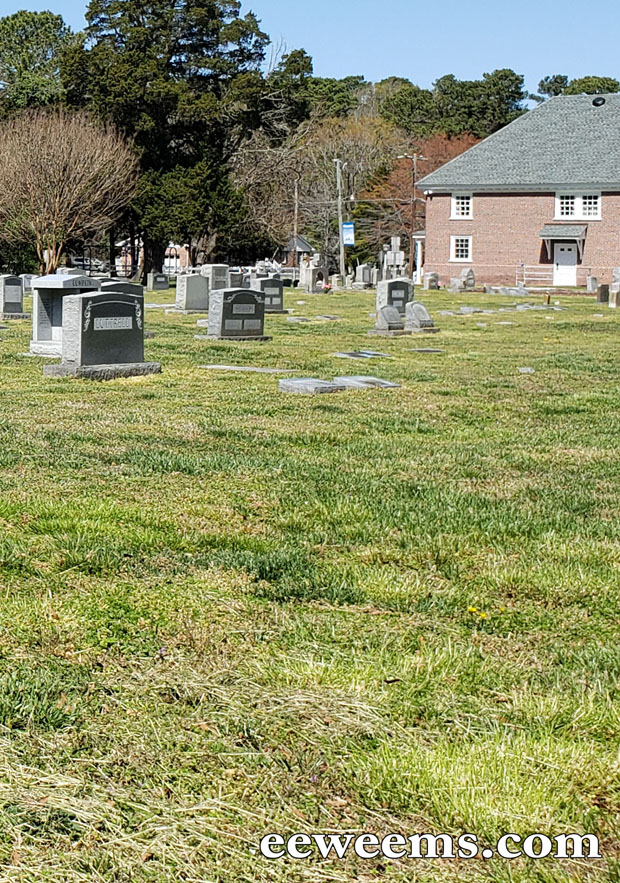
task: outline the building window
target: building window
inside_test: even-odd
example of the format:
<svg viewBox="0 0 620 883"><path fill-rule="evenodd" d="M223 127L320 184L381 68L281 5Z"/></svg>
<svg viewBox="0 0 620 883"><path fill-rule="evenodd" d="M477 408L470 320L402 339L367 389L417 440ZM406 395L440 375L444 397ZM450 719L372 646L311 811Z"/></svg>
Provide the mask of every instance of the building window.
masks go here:
<svg viewBox="0 0 620 883"><path fill-rule="evenodd" d="M560 195L559 200L559 213L560 217L575 217L576 211L576 197L573 195Z"/></svg>
<svg viewBox="0 0 620 883"><path fill-rule="evenodd" d="M472 206L473 200L471 194L453 194L451 200L451 218L454 219L473 218L473 213Z"/></svg>
<svg viewBox="0 0 620 883"><path fill-rule="evenodd" d="M450 262L471 262L472 258L472 236L451 236Z"/></svg>
<svg viewBox="0 0 620 883"><path fill-rule="evenodd" d="M588 193L584 194L556 194L556 201L555 220L569 219L580 220L601 219L601 197L600 193Z"/></svg>
<svg viewBox="0 0 620 883"><path fill-rule="evenodd" d="M582 216L585 218L598 218L600 213L600 197L597 195L584 195L582 198Z"/></svg>

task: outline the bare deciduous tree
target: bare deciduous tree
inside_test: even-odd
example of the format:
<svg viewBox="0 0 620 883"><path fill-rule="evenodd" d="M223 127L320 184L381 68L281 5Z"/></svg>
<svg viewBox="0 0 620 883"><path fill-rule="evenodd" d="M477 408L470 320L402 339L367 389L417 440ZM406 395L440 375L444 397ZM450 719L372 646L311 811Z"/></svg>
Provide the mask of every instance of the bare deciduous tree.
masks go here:
<svg viewBox="0 0 620 883"><path fill-rule="evenodd" d="M16 117L0 130L0 191L3 195L0 205L0 237L9 243L35 242L42 273L55 272L67 240L95 235L110 227L133 197L137 179L137 163L131 148L116 130L102 125L85 112L71 113L60 110L36 110Z"/></svg>
<svg viewBox="0 0 620 883"><path fill-rule="evenodd" d="M297 201L299 230L309 235L320 247L326 259L336 260L338 243L336 174L334 161L337 157L343 161L343 193L345 200L345 213L349 214L357 197L380 169L391 167L404 142L403 137L393 126L377 118L313 119L303 124L280 146L272 147L264 135L259 133L240 150L235 159L235 181L244 191L249 212L254 221L283 245L294 226L295 206Z"/></svg>

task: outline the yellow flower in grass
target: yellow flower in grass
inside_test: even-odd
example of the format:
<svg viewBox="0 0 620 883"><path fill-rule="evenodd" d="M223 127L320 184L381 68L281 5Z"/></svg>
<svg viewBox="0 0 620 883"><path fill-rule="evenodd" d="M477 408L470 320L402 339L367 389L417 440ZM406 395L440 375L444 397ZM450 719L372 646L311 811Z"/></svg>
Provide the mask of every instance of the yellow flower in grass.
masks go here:
<svg viewBox="0 0 620 883"><path fill-rule="evenodd" d="M476 613L478 612L476 607L470 606L468 608L468 612L472 613Z"/></svg>

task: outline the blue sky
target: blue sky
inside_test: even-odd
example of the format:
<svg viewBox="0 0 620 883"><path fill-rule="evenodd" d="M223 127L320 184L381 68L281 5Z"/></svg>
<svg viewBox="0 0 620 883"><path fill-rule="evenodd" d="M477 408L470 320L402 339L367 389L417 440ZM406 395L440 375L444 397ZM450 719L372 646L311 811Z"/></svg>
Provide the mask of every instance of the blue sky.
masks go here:
<svg viewBox="0 0 620 883"><path fill-rule="evenodd" d="M540 79L546 74L565 73L571 77L593 74L620 77L619 53L620 23L617 0L563 0L520 0L519 4L498 0L431 0L420 4L409 0L308 0L242 0L244 9L254 11L275 43L290 49L304 47L313 57L317 75L338 77L357 73L375 81L390 75L404 76L425 87L445 73L453 73L460 79L478 78L485 72L507 66L526 76L527 87L534 92ZM16 5L0 0L0 14L7 15L19 8L48 9L60 13L75 29L82 27L84 4L81 0L26 0Z"/></svg>

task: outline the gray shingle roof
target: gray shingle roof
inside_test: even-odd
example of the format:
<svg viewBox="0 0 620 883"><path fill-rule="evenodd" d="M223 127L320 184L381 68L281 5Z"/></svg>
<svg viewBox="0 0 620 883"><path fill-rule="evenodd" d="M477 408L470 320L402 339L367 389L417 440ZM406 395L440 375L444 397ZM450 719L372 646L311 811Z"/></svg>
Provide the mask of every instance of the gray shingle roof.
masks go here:
<svg viewBox="0 0 620 883"><path fill-rule="evenodd" d="M604 95L605 103L598 107L592 103L599 95L558 96L543 103L421 180L418 185L424 190L442 192L459 189L479 191L547 191L568 185L575 189L592 187L607 190L620 190L620 94Z"/></svg>
<svg viewBox="0 0 620 883"><path fill-rule="evenodd" d="M313 253L314 250L310 243L303 236L299 235L297 237L297 251L304 253ZM289 238L286 248L287 251L292 252L294 249L294 237L292 234Z"/></svg>
<svg viewBox="0 0 620 883"><path fill-rule="evenodd" d="M583 239L587 231L587 225L553 224L546 224L539 233L540 237L546 239L566 239L568 240Z"/></svg>

